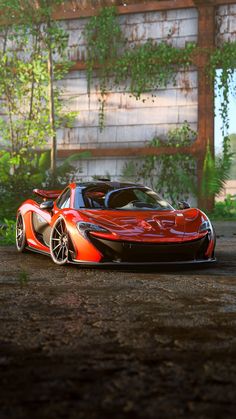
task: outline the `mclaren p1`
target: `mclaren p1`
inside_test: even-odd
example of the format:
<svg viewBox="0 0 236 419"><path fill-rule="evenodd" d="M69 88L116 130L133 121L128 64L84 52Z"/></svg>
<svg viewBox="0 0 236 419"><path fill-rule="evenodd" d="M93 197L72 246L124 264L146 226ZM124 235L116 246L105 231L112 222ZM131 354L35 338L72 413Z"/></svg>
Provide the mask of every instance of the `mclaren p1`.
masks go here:
<svg viewBox="0 0 236 419"><path fill-rule="evenodd" d="M176 264L203 263L215 261L214 251L215 247L215 233L209 218L200 209L192 208L185 202L181 202L178 209L173 208L170 204L151 189L145 186L137 184L114 182L106 180L102 181L75 183L70 184L63 190L33 190L39 199L28 199L18 208L16 226L16 247L19 252L29 250L49 255L56 264L61 265L72 263L89 265L126 264L142 265L149 264Z"/></svg>

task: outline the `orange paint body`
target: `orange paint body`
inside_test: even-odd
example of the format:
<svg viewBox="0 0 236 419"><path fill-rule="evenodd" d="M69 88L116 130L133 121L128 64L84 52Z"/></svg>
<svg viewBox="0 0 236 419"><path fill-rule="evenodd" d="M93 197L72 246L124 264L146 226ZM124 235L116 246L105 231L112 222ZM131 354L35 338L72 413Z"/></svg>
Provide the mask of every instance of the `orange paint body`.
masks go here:
<svg viewBox="0 0 236 419"><path fill-rule="evenodd" d="M168 251L170 255L170 262L176 261L171 252L178 252L181 248L188 250L193 244L196 248L193 252L193 259L189 254L186 260L183 249L183 258L180 254L176 259L177 263L206 261L214 261L215 235L213 229L199 232L201 224L209 221L207 217L201 210L190 208L182 210L169 209L165 210L135 209L131 211L126 209L94 208L75 208L76 193L80 193L76 184L72 182L60 195L60 191L40 191L39 195L43 198L53 198L58 197L54 202L53 207L50 211L40 208L40 204L32 200L25 201L17 211L23 215L27 245L29 249L50 254L49 240L42 239L41 231L49 236L50 231L58 220L63 218L73 251L73 256L71 261L81 263L109 263L129 262L129 253L131 257L131 262L136 264L143 263L168 263ZM78 227L77 223L84 223L89 226L98 226L105 231L90 231L83 235ZM68 208L59 208L60 198L66 193L70 195ZM158 246L160 246L160 254L164 254L163 261L159 259ZM203 250L199 251L196 246L200 242L205 244L201 244ZM202 256L197 259L198 251ZM158 255L155 261L155 251Z"/></svg>

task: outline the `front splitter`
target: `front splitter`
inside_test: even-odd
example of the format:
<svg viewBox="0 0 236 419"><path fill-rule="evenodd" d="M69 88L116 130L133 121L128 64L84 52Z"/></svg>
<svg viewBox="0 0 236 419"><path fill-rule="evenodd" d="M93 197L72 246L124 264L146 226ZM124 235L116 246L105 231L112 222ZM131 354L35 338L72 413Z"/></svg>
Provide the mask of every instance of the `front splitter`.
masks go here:
<svg viewBox="0 0 236 419"><path fill-rule="evenodd" d="M213 259L201 260L182 261L172 262L174 261L168 262L95 262L76 260L75 259L69 262L69 263L73 264L86 266L91 267L141 267L162 266L176 266L183 265L185 266L192 265L211 264L216 262L218 260L215 258L211 258Z"/></svg>

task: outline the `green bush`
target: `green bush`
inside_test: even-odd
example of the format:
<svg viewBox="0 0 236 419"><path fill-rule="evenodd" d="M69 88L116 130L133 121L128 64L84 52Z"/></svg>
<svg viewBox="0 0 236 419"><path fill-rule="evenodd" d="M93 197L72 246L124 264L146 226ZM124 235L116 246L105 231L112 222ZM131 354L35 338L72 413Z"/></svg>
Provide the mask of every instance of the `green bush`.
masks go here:
<svg viewBox="0 0 236 419"><path fill-rule="evenodd" d="M220 202L216 202L214 210L209 216L213 219L220 220L236 220L236 196L228 195L224 201Z"/></svg>
<svg viewBox="0 0 236 419"><path fill-rule="evenodd" d="M0 245L13 245L15 242L15 221L4 218L3 223L0 223Z"/></svg>
<svg viewBox="0 0 236 419"><path fill-rule="evenodd" d="M17 209L24 200L31 198L35 199L35 195L32 192L34 188L57 189L62 189L70 182L74 180L76 170L72 163L83 158L89 157L89 153L85 152L77 154L72 154L71 156L64 160L62 164L56 168L56 172L53 177L50 168L50 151L46 151L41 153L37 153L31 154L32 158L27 160L25 157L23 164L13 165L10 154L6 151L2 151L0 154L0 192L1 196L0 217L0 221L5 218L10 219L15 219ZM12 169L14 166L14 172L12 175Z"/></svg>

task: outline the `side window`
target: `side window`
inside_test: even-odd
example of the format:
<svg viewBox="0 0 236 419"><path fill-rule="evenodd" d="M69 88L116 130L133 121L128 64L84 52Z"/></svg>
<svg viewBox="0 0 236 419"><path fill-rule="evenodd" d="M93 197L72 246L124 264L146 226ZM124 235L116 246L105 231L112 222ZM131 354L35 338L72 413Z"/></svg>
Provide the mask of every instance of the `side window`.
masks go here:
<svg viewBox="0 0 236 419"><path fill-rule="evenodd" d="M156 202L154 198L148 194L145 190L145 192L141 190L136 189L134 192L139 201L151 204L155 204Z"/></svg>
<svg viewBox="0 0 236 419"><path fill-rule="evenodd" d="M84 199L83 197L81 188L77 187L76 189L75 196L75 202L74 206L76 209L85 208L85 204Z"/></svg>
<svg viewBox="0 0 236 419"><path fill-rule="evenodd" d="M66 189L66 190L61 196L57 202L57 207L61 209L65 208L69 208L70 206L70 201L71 191L70 189Z"/></svg>

